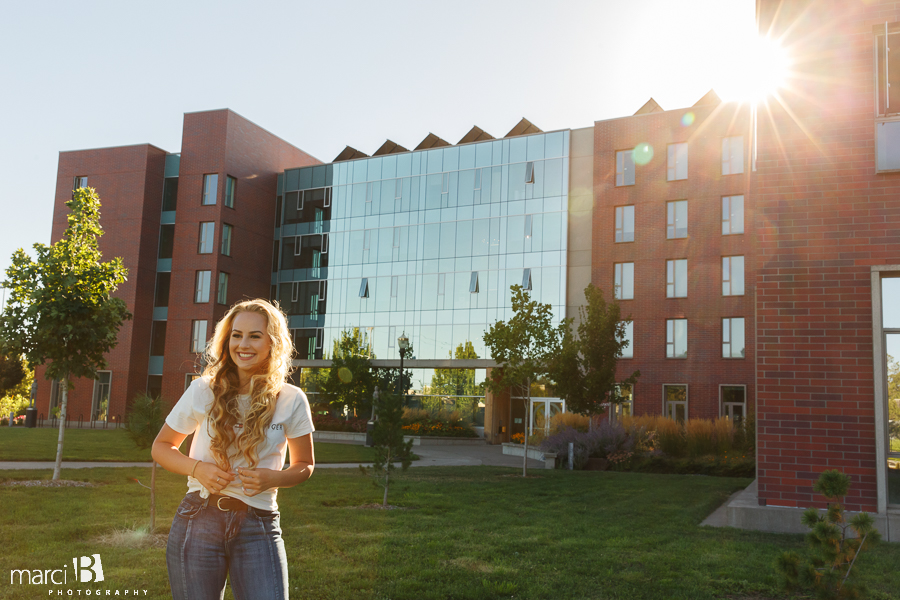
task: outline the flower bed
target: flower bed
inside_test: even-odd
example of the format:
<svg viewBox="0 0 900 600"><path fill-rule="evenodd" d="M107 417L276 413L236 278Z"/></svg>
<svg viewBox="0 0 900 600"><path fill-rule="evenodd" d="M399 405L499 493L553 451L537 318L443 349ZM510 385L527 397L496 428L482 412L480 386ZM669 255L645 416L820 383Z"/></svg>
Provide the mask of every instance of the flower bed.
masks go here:
<svg viewBox="0 0 900 600"><path fill-rule="evenodd" d="M312 416L313 424L317 431L335 431L365 433L367 426L367 419L355 418L346 419L342 417L336 417L331 415L314 413Z"/></svg>
<svg viewBox="0 0 900 600"><path fill-rule="evenodd" d="M458 437L478 437L477 433L470 427L456 425L452 425L440 422L425 424L417 422L402 426L404 435L419 436Z"/></svg>

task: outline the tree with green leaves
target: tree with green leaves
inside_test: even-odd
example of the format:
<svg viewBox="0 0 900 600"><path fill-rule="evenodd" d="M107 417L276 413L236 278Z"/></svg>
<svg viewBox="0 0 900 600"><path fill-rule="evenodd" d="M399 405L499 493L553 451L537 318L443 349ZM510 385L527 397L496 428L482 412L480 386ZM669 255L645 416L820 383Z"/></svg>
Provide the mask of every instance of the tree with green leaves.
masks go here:
<svg viewBox="0 0 900 600"><path fill-rule="evenodd" d="M625 386L634 386L641 371L636 371L622 381L617 378L617 362L629 342L625 339L625 326L631 317L622 320L618 303L605 301L601 290L590 283L584 291L587 304L579 309L580 319L576 336L572 329L572 321L566 320L560 352L553 357L550 376L556 383L556 391L566 402L567 410L592 417L604 413L605 407L623 402L625 397L620 393Z"/></svg>
<svg viewBox="0 0 900 600"><path fill-rule="evenodd" d="M27 373L27 369L23 362L19 357L0 354L0 397L4 396L19 385L26 377Z"/></svg>
<svg viewBox="0 0 900 600"><path fill-rule="evenodd" d="M531 300L525 290L519 285L511 286L513 315L509 322L497 321L484 335L484 341L493 359L500 367L492 370L486 386L492 393L499 394L505 390L524 387L525 409L525 444L523 462L523 477L527 475L528 426L530 422L531 382L548 373L553 358L559 350L561 340L566 327L565 322L555 326L551 305Z"/></svg>
<svg viewBox="0 0 900 600"><path fill-rule="evenodd" d="M888 374L888 406L889 434L891 438L891 448L894 452L900 449L900 362L889 355L887 356Z"/></svg>
<svg viewBox="0 0 900 600"><path fill-rule="evenodd" d="M371 471L377 485L384 487L383 502L382 506L386 508L391 474L396 469L395 462L399 462L403 472L408 469L412 461L412 440L404 441L404 435L402 427L403 403L403 396L392 392L381 392L376 403L376 419L373 434L373 439L376 456ZM369 475L369 470L360 465L360 470Z"/></svg>
<svg viewBox="0 0 900 600"><path fill-rule="evenodd" d="M157 398L141 393L136 396L129 410L126 423L126 430L129 436L139 449L151 449L154 440L165 422L165 415L161 398ZM151 470L150 495L150 532L155 531L155 490L157 463L153 461Z"/></svg>
<svg viewBox="0 0 900 600"><path fill-rule="evenodd" d="M376 384L376 380L371 368L371 359L376 358L369 346L367 334L357 328L342 331L339 339L334 342L332 357L332 365L325 379L320 382L321 397L333 408L362 416L368 416L371 410L371 400Z"/></svg>
<svg viewBox="0 0 900 600"><path fill-rule="evenodd" d="M58 480L60 475L68 394L73 378L95 379L99 370L106 368L105 356L117 343L117 333L123 321L131 317L123 300L111 296L126 279L127 271L118 257L103 263L98 241L103 232L100 223L100 199L93 188L79 188L66 204L69 209L68 226L62 238L50 246L38 243L33 246L36 256L34 261L21 249L15 251L3 285L11 290L9 299L0 319L0 353L8 355L24 355L30 365L46 364L46 379L61 381L62 397L56 460L53 479Z"/></svg>
<svg viewBox="0 0 900 600"><path fill-rule="evenodd" d="M802 521L811 531L806 538L813 552L808 561L804 562L796 552L786 552L778 559L777 568L781 575L784 588L789 591L804 587L811 588L820 599L859 598L861 589L848 579L859 554L880 540L880 534L874 526L874 519L866 512L858 513L848 520L839 499L849 493L850 477L836 470L823 471L812 489L829 500L828 508L824 516L815 508L808 508L803 514Z"/></svg>
<svg viewBox="0 0 900 600"><path fill-rule="evenodd" d="M443 369L437 368L434 373L431 384L431 394L446 396L456 396L456 406L458 410L470 413L473 421L475 417L475 410L478 405L478 398L484 395L485 383L476 384L476 369ZM458 345L451 357L457 360L470 360L479 358L471 341L467 341Z"/></svg>
<svg viewBox="0 0 900 600"><path fill-rule="evenodd" d="M12 358L5 359L0 355L0 417L22 412L30 405L31 393L31 387L34 380L34 371L28 368L27 363L22 359L16 360ZM18 379L18 373L24 374L22 379L16 384L9 388L10 383ZM19 367L14 366L17 361Z"/></svg>

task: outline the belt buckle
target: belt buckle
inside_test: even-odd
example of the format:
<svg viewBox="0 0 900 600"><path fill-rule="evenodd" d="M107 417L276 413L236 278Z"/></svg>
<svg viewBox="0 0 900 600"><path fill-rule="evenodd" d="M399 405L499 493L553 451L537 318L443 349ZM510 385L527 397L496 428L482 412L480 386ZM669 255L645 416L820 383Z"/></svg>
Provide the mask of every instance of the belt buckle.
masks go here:
<svg viewBox="0 0 900 600"><path fill-rule="evenodd" d="M225 512L229 512L232 510L230 509L221 507L221 503L222 501L227 499L229 497L225 496L221 496L217 501L216 504L217 508L221 511Z"/></svg>

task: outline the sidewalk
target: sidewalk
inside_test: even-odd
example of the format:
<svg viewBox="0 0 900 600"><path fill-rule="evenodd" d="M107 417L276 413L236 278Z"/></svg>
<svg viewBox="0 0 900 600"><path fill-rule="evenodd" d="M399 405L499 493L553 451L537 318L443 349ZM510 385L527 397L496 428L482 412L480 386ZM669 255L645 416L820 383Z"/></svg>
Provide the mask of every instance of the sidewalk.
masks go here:
<svg viewBox="0 0 900 600"><path fill-rule="evenodd" d="M452 466L500 466L522 468L522 457L502 455L502 445L467 445L465 446L415 446L413 452L421 458L411 464L415 467ZM152 462L65 462L61 463L63 469L134 467L152 467ZM54 469L55 462L50 461L37 461L31 462L8 461L0 463L0 470L31 470ZM357 469L360 463L321 463L316 465L316 469L349 468ZM528 469L544 469L544 462L528 459ZM361 463L365 466L371 466L371 463Z"/></svg>

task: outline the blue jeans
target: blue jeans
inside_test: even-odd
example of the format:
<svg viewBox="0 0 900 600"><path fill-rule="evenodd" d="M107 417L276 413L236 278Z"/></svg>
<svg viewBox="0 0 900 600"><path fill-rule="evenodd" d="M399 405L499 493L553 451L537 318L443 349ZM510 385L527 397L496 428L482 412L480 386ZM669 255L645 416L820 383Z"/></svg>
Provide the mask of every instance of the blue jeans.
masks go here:
<svg viewBox="0 0 900 600"><path fill-rule="evenodd" d="M166 555L169 579L174 600L222 600L227 577L229 574L235 600L287 600L289 596L287 559L281 534L279 513L250 507L246 512L222 511L195 492L186 495L178 508L169 534Z"/></svg>

